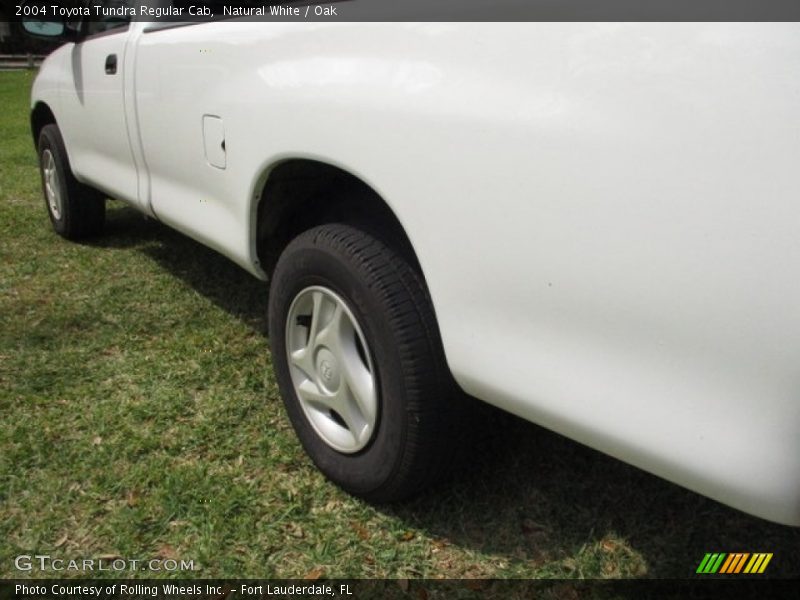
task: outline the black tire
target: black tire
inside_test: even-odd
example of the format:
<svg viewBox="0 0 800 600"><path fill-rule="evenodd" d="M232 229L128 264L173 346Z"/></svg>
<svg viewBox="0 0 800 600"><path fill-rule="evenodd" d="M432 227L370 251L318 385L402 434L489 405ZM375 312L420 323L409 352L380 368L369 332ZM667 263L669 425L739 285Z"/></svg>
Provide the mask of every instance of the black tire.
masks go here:
<svg viewBox="0 0 800 600"><path fill-rule="evenodd" d="M273 361L281 393L291 422L305 450L320 470L332 481L348 492L371 502L392 502L404 499L422 490L440 478L458 448L455 442L465 421L460 410L459 393L447 368L436 321L424 282L405 259L371 235L347 225L331 224L314 228L300 235L289 244L279 258L270 287L269 326ZM345 301L363 333L376 373L379 416L368 445L356 453L343 453L333 448L317 433L301 405L292 378L286 344L287 321L294 298L312 286L321 286L332 291Z"/></svg>
<svg viewBox="0 0 800 600"><path fill-rule="evenodd" d="M59 128L54 123L43 127L39 136L38 149L41 179L45 205L54 231L66 239L75 240L99 235L103 229L105 218L105 197L96 190L77 181L72 172L67 154ZM56 174L56 181L52 186L58 189L61 200L57 209L52 208L48 193L45 166L51 156Z"/></svg>

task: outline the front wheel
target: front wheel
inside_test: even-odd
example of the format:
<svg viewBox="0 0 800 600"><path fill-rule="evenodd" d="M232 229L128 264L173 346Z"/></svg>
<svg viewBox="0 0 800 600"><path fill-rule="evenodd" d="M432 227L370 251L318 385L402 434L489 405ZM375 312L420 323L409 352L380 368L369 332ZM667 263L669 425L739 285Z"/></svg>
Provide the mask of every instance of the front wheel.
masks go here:
<svg viewBox="0 0 800 600"><path fill-rule="evenodd" d="M42 185L46 208L54 231L66 239L74 240L97 235L102 231L105 219L105 198L96 190L77 181L72 173L66 149L58 125L50 124L43 127L39 137L38 148Z"/></svg>
<svg viewBox="0 0 800 600"><path fill-rule="evenodd" d="M371 235L347 225L333 224L310 229L290 243L280 257L270 287L269 314L270 344L279 385L290 420L305 450L321 471L344 490L373 502L397 501L416 493L438 478L453 453L455 433L461 429L456 390L447 368L431 303L422 279L403 258Z"/></svg>

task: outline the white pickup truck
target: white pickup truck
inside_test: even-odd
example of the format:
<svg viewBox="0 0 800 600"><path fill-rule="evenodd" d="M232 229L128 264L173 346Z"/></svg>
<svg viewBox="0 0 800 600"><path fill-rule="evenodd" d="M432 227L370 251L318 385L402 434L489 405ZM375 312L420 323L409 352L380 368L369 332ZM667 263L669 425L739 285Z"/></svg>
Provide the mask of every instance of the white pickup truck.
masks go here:
<svg viewBox="0 0 800 600"><path fill-rule="evenodd" d="M464 423L459 390L741 510L786 524L800 523L800 24L265 23L240 20L175 25L114 18L77 24L39 15L24 20L28 32L66 40L44 63L33 87L31 124L40 159L46 207L56 232L69 239L98 234L103 226L105 197L117 198L222 253L270 286L269 327L274 366L289 417L306 451L328 477L349 492L379 503L409 496L441 475Z"/></svg>

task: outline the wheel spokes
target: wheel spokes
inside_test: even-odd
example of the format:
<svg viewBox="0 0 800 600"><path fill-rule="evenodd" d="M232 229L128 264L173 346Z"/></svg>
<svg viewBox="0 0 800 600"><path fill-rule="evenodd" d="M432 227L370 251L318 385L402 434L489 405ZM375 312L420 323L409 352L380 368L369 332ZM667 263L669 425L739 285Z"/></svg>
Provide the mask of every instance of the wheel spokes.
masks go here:
<svg viewBox="0 0 800 600"><path fill-rule="evenodd" d="M342 344L341 340L344 310L342 305L337 302L330 317L327 321L323 329L318 332L314 343L318 346L324 346L330 349L334 354L341 355Z"/></svg>
<svg viewBox="0 0 800 600"><path fill-rule="evenodd" d="M363 439L371 433L370 420L362 413L360 408L354 400L347 387L343 387L337 395L335 403L334 409L343 422L348 432L352 437L355 444L360 444L367 441Z"/></svg>
<svg viewBox="0 0 800 600"><path fill-rule="evenodd" d="M379 406L376 382L367 345L358 323L344 300L332 291L320 286L312 286L299 293L290 307L287 323L286 344L292 379L300 404L313 427L325 442L338 451L348 453L357 452L369 442L377 424Z"/></svg>
<svg viewBox="0 0 800 600"><path fill-rule="evenodd" d="M322 392L319 388L316 383L308 379L297 386L298 395L307 402L316 406L320 409L328 410L335 409L335 398Z"/></svg>
<svg viewBox="0 0 800 600"><path fill-rule="evenodd" d="M323 298L322 293L318 291L314 291L312 294L312 300L313 304L311 314L311 322L309 326L306 348L309 349L316 347L316 340L320 322L322 315L322 310Z"/></svg>
<svg viewBox="0 0 800 600"><path fill-rule="evenodd" d="M360 358L356 356L358 364L353 361L343 361L344 387L348 393L348 400L359 413L365 422L375 422L377 415L377 396L375 392L375 385L374 378L360 362Z"/></svg>
<svg viewBox="0 0 800 600"><path fill-rule="evenodd" d="M61 199L59 185L58 175L53 156L50 150L45 150L42 161L43 163L42 167L45 191L47 198L48 204L53 215L58 220L61 216Z"/></svg>

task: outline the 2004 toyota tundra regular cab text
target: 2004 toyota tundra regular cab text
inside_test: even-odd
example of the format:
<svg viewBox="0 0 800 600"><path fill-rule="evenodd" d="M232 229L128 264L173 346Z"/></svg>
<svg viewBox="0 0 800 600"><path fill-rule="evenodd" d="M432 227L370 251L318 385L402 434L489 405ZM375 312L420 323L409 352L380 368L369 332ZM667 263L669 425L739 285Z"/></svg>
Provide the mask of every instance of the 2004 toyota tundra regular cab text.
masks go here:
<svg viewBox="0 0 800 600"><path fill-rule="evenodd" d="M69 240L100 233L106 197L118 198L226 255L258 278L269 280L269 334L277 378L289 417L306 451L326 476L348 491L375 502L405 498L431 482L446 466L463 418L459 390L739 509L786 524L800 525L800 26L794 24L628 24L266 23L235 21L174 25L120 20L71 24L26 20L29 32L66 38L44 63L33 87L31 124L39 155L47 209L55 231Z"/></svg>

